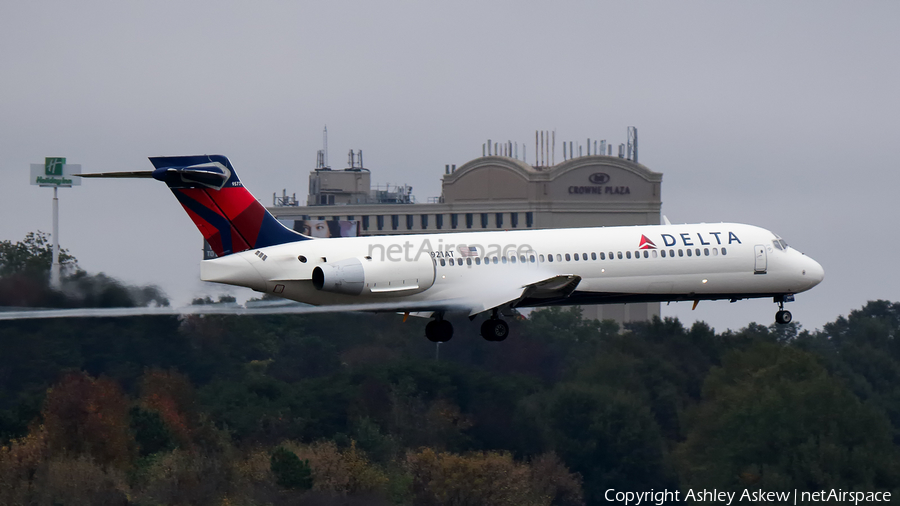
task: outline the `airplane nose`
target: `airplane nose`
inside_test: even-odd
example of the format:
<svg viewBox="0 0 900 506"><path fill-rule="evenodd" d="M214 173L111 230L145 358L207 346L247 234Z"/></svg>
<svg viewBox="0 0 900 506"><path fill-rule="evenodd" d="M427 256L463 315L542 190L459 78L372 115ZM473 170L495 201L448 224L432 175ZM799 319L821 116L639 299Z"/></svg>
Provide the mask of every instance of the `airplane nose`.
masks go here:
<svg viewBox="0 0 900 506"><path fill-rule="evenodd" d="M808 283L807 289L818 285L824 278L824 269L818 262L808 257L804 257L803 275Z"/></svg>

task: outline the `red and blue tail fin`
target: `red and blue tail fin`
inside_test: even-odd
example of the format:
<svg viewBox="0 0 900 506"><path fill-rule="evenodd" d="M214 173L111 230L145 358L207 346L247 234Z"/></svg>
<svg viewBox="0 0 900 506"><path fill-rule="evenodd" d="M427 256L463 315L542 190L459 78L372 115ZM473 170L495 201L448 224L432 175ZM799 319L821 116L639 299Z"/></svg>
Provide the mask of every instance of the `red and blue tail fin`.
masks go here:
<svg viewBox="0 0 900 506"><path fill-rule="evenodd" d="M284 226L265 209L241 183L230 162L224 155L200 155L196 156L151 157L150 161L155 167L151 177L166 183L193 221L218 257L246 250L311 239Z"/></svg>

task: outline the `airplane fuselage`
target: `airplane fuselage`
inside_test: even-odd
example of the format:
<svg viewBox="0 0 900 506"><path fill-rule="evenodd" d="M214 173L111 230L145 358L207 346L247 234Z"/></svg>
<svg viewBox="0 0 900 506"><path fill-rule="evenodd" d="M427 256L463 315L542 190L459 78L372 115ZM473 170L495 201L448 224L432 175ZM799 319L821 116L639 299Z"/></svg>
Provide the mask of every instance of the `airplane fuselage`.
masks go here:
<svg viewBox="0 0 900 506"><path fill-rule="evenodd" d="M507 302L518 307L553 305L777 297L809 290L823 279L824 271L816 261L790 247L770 231L750 225L723 223L484 232L359 237L301 241L251 250L201 262L201 279L247 287L312 305L348 305L381 302L394 302L401 311L406 303L415 308L427 308L428 301L463 301L485 299L485 303L462 305L473 314L490 309L493 302ZM532 285L556 277L558 288Z"/></svg>

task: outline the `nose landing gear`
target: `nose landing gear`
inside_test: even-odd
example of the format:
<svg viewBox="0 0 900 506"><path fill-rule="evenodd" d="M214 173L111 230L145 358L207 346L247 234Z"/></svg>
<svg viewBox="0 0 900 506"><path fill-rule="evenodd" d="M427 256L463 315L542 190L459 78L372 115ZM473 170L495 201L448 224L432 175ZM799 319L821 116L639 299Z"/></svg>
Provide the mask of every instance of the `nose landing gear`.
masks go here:
<svg viewBox="0 0 900 506"><path fill-rule="evenodd" d="M794 299L793 295L786 295L779 297L777 297L773 300L779 305L779 309L776 313L775 318L776 323L781 324L789 324L792 320L792 315L790 311L784 310L784 303L793 301Z"/></svg>

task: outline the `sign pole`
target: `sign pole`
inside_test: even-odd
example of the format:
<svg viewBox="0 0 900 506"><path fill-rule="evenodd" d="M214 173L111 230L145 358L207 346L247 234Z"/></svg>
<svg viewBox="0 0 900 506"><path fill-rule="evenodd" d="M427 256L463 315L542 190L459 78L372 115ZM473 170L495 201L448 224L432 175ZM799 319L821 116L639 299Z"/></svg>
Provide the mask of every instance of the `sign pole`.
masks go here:
<svg viewBox="0 0 900 506"><path fill-rule="evenodd" d="M43 164L31 164L30 184L42 187L52 187L54 192L52 202L52 261L50 273L50 286L58 290L61 286L61 268L59 260L59 214L58 187L66 187L70 188L81 184L80 178L72 176L81 173L81 166L77 164L66 164L66 159L61 157L47 157Z"/></svg>
<svg viewBox="0 0 900 506"><path fill-rule="evenodd" d="M52 255L51 278L51 286L58 289L61 286L60 281L59 246L59 231L58 216L59 212L58 195L58 187L54 186L53 191L52 210L53 214L52 229L53 244Z"/></svg>

